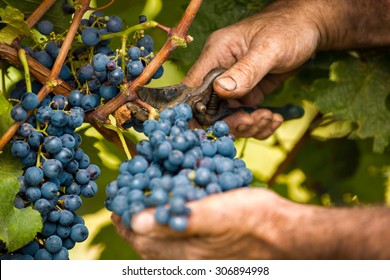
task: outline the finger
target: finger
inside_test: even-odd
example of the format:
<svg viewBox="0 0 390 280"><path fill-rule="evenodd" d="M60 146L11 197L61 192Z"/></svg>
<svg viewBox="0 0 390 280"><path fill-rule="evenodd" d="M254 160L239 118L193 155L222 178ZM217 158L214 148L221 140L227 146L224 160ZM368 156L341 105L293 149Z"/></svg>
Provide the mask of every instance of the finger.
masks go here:
<svg viewBox="0 0 390 280"><path fill-rule="evenodd" d="M135 215L132 220L132 228L135 234L143 235L156 238L182 238L195 235L197 236L220 235L224 234L228 231L234 229L238 223L242 226L242 222L248 214L245 210L246 204L242 206L242 202L254 199L253 195L249 195L252 189L240 189L226 192L222 194L211 195L198 201L189 202L187 205L191 210L191 214L188 218L188 226L186 230L182 232L177 232L166 226L159 225L154 218L154 210L149 209L141 212ZM244 231L244 228L239 229Z"/></svg>
<svg viewBox="0 0 390 280"><path fill-rule="evenodd" d="M197 60L188 72L182 83L188 86L198 86L203 83L203 79L210 70L217 67L228 67L235 62L234 58L235 57L228 53L228 49L230 42L229 36L225 36L229 31L219 30L210 35L206 42L201 54Z"/></svg>
<svg viewBox="0 0 390 280"><path fill-rule="evenodd" d="M261 140L265 139L272 135L276 130L276 129L280 127L283 122L283 118L281 115L277 114L273 114L273 116L272 120L269 124L268 126L261 130L252 137Z"/></svg>
<svg viewBox="0 0 390 280"><path fill-rule="evenodd" d="M238 98L243 96L256 86L259 82L274 66L272 51L267 50L263 50L260 48L250 48L246 54L237 62L225 72L216 79L214 83L214 89L220 97L228 99L231 98ZM263 56L265 52L268 56Z"/></svg>

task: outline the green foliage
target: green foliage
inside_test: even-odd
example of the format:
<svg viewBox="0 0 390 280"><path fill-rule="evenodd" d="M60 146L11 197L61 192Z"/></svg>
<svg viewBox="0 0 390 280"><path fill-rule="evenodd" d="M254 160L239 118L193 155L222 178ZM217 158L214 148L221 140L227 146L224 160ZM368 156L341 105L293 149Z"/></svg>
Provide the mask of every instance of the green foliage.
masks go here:
<svg viewBox="0 0 390 280"><path fill-rule="evenodd" d="M25 245L35 237L36 233L40 231L42 226L41 216L39 212L29 207L22 209L16 209L13 203L15 196L18 192L20 186L17 178L22 172L22 168L17 159L15 159L10 153L8 149L2 154L0 156L0 236L0 240L6 244L7 249L11 252Z"/></svg>
<svg viewBox="0 0 390 280"><path fill-rule="evenodd" d="M352 135L361 139L374 138L373 148L375 152L382 153L385 147L389 144L390 136L390 112L386 106L386 100L390 92L390 85L388 82L390 78L390 69L387 63L384 62L383 56L367 56L364 60L359 57L350 57L346 60L333 63L330 69L330 80L319 80L313 85L312 92L317 95L316 102L321 112L326 113L332 112L338 118L350 121L356 124L357 128Z"/></svg>
<svg viewBox="0 0 390 280"><path fill-rule="evenodd" d="M17 9L8 5L4 9L0 8L1 23L7 25L0 30L0 41L8 44L12 43L14 39L19 38L24 35L25 36L30 36L31 32L28 25L24 20L24 14Z"/></svg>
<svg viewBox="0 0 390 280"><path fill-rule="evenodd" d="M7 147L4 152L0 153L0 236L0 240L4 242L8 250L12 251L17 249L24 245L33 239L37 232L39 232L42 226L41 216L39 212L32 209L32 207L27 207L24 209L15 209L13 202L15 197L19 190L20 186L17 178L22 174L22 167L17 158L13 157L10 151L9 147ZM0 135L4 134L11 124L12 120L9 115L11 106L0 92Z"/></svg>

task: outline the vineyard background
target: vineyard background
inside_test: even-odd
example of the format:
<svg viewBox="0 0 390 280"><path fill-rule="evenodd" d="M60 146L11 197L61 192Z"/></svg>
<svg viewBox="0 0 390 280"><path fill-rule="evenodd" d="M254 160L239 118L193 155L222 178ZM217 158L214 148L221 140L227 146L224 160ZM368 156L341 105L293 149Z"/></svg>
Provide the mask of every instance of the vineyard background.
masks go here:
<svg viewBox="0 0 390 280"><path fill-rule="evenodd" d="M320 53L303 67L296 75L285 82L281 88L266 100L267 105L284 105L288 103L301 104L307 113L301 119L287 122L270 138L265 141L237 139L236 144L237 150L255 175L254 187L267 187L267 182L272 183L268 186L285 197L298 202L330 206L339 205L390 204L390 161L388 144L390 139L390 71L388 50L375 50ZM82 147L95 163L101 168L102 174L97 181L99 192L93 199L84 201L80 213L85 219L91 235L86 242L77 245L70 253L70 259L137 259L138 255L116 233L110 221L110 213L104 208L105 186L119 174L118 166L126 157L122 150L106 140L90 125L84 124L78 131L83 137ZM152 82L149 86L163 86L179 83L199 54L208 35L213 31L254 13L271 1L237 0L204 1L189 31L194 40L188 47L178 49L166 64L163 78ZM167 26L176 25L189 1L185 0L156 0L140 1L116 0L114 4L104 10L105 14L121 16L129 26L137 23L139 14L144 13L150 18ZM7 92L0 94L0 134L4 133L10 124L8 116L11 105L6 101ZM18 164L10 161L6 152L0 156L0 173L17 172ZM10 89L22 75L16 69L2 69L10 74L1 88ZM155 39L157 51L166 40L166 34L159 29L146 31ZM23 1L1 0L1 8L7 4L15 6L23 11ZM132 129L125 135L137 142L144 137ZM67 19L58 18L58 27L62 28ZM108 1L95 1L96 6L106 5ZM56 17L57 12L49 11L49 16ZM0 189L6 183L0 179ZM114 39L112 45L119 44Z"/></svg>

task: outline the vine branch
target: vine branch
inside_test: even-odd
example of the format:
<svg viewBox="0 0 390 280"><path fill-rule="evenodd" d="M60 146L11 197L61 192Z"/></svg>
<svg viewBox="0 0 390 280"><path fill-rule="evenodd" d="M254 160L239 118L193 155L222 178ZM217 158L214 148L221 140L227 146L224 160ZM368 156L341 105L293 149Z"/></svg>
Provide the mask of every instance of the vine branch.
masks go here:
<svg viewBox="0 0 390 280"><path fill-rule="evenodd" d="M312 120L304 133L296 143L293 148L287 155L285 159L279 165L274 173L268 181L268 185L271 189L275 183L279 175L282 174L289 165L293 160L303 146L310 137L310 135L313 129L314 124L317 124L320 119L322 118L322 114L321 113L317 113L315 117Z"/></svg>
<svg viewBox="0 0 390 280"><path fill-rule="evenodd" d="M202 3L202 0L191 0L181 19L176 27L170 29L169 31L167 40L161 49L150 63L145 68L142 74L130 83L126 83L123 89L118 96L112 99L103 106L98 108L85 116L89 123L93 123L97 126L101 126L103 124L108 122L108 116L123 106L124 110L128 110L124 105L129 102L133 102L137 103L141 102L136 93L137 87L145 85L152 77L157 70L169 57L172 53L180 44L178 44L177 38L179 38L184 42L189 41L189 37L187 34L189 28L194 18ZM150 111L151 106L147 106Z"/></svg>
<svg viewBox="0 0 390 280"><path fill-rule="evenodd" d="M65 60L71 45L73 41L82 18L85 12L89 10L90 0L80 0L81 4L80 8L76 11L70 27L68 32L61 47L60 51L52 69L48 77L43 86L37 95L40 103L59 83L58 75ZM0 139L0 151L4 149L5 146L17 131L20 125L27 120L27 118L31 115L32 111L29 111L27 115L26 119L20 122L15 122ZM41 6L37 7L40 8Z"/></svg>

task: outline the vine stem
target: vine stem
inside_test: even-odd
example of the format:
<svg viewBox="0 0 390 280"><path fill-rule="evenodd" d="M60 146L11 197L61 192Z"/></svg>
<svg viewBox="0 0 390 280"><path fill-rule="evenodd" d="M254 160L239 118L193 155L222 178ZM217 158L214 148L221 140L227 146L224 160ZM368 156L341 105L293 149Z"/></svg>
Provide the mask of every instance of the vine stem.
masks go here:
<svg viewBox="0 0 390 280"><path fill-rule="evenodd" d="M82 18L85 12L89 10L90 0L80 0L81 7L76 11L70 27L64 40L59 53L47 80L46 82L37 95L40 103L58 84L58 75L65 60L69 50L73 41ZM27 120L27 118L31 115L32 111L29 111L27 115L26 119L20 122L15 122L6 132L0 139L0 151L3 150L5 146L17 131L20 125Z"/></svg>
<svg viewBox="0 0 390 280"><path fill-rule="evenodd" d="M34 11L28 18L26 21L28 24L31 29L42 17L51 7L55 4L56 0L44 0Z"/></svg>
<svg viewBox="0 0 390 280"><path fill-rule="evenodd" d="M293 148L287 155L285 159L279 165L274 173L268 181L268 185L271 189L275 183L279 175L283 173L288 166L299 152L300 150L309 138L312 131L315 126L322 117L322 113L317 113L315 117L312 120L304 133L299 139L296 143Z"/></svg>
<svg viewBox="0 0 390 280"><path fill-rule="evenodd" d="M26 86L27 92L32 92L32 85L31 78L30 74L29 67L25 50L22 48L21 47L18 51L18 55L21 62L24 70L24 74L26 83Z"/></svg>
<svg viewBox="0 0 390 280"><path fill-rule="evenodd" d="M133 157L132 156L130 152L124 136L122 130L117 127L117 126L109 124L105 124L104 127L108 129L112 130L116 132L119 138L122 145L124 151L126 155L129 160Z"/></svg>
<svg viewBox="0 0 390 280"><path fill-rule="evenodd" d="M90 123L94 123L97 127L108 122L108 116L128 102L133 102L137 103L141 101L136 93L137 87L145 85L152 77L153 75L158 69L169 57L176 48L189 40L189 36L187 34L189 28L194 18L202 3L202 0L191 0L177 26L169 30L168 37L164 45L154 58L145 68L142 74L130 83L126 83L123 89L117 97L112 99L103 106L98 108L85 116ZM123 108L124 110L128 110L127 108Z"/></svg>

